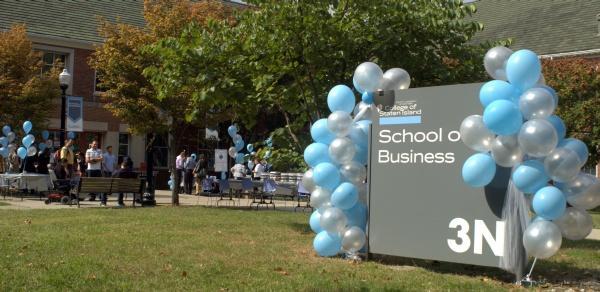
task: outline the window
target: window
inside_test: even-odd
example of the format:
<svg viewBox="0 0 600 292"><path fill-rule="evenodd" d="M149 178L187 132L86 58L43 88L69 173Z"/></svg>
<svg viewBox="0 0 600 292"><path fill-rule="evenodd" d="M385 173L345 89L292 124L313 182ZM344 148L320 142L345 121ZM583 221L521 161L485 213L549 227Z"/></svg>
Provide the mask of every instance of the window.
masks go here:
<svg viewBox="0 0 600 292"><path fill-rule="evenodd" d="M156 134L155 139L153 145L153 152L154 168L168 168L168 158L169 154L168 147L168 136L166 135Z"/></svg>
<svg viewBox="0 0 600 292"><path fill-rule="evenodd" d="M43 63L42 72L40 73L45 73L51 70L56 65L54 64L59 64L61 70L66 67L71 71L69 67L67 65L68 53L51 51L41 51L43 55L42 56Z"/></svg>
<svg viewBox="0 0 600 292"><path fill-rule="evenodd" d="M123 161L124 158L129 156L129 134L125 133L120 133L119 136L118 158L119 163Z"/></svg>
<svg viewBox="0 0 600 292"><path fill-rule="evenodd" d="M96 71L95 72L94 92L96 93L100 93L105 91L105 89L102 85L102 75L100 72Z"/></svg>

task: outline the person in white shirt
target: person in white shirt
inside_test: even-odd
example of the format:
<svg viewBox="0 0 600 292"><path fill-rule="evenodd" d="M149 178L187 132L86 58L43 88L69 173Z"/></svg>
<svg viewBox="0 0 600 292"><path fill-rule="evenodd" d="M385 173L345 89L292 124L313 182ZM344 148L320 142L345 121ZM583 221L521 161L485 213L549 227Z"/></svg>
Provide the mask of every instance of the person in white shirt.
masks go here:
<svg viewBox="0 0 600 292"><path fill-rule="evenodd" d="M236 179L240 179L244 177L245 177L246 169L245 165L238 163L236 163L230 170L232 173L234 178Z"/></svg>
<svg viewBox="0 0 600 292"><path fill-rule="evenodd" d="M102 151L98 148L98 144L95 140L90 144L91 148L86 150L85 156L85 160L87 164L87 168L86 172L88 177L102 177L102 172L101 167L103 159ZM101 193L100 196L101 205L106 206L107 199L106 194ZM96 194L90 193L90 201L95 200Z"/></svg>
<svg viewBox="0 0 600 292"><path fill-rule="evenodd" d="M265 172L265 168L261 161L257 158L253 160L255 164L253 171L253 176L254 180L260 180L262 174Z"/></svg>
<svg viewBox="0 0 600 292"><path fill-rule="evenodd" d="M112 146L107 146L105 151L103 155L102 167L102 171L103 171L105 177L112 177L112 175L115 170L115 168L117 161L116 157L112 154Z"/></svg>

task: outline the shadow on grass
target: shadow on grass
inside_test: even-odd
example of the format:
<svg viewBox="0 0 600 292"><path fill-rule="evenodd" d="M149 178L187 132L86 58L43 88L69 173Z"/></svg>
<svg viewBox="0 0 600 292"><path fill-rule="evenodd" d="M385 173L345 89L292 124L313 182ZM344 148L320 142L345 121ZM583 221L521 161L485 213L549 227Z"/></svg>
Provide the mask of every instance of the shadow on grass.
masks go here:
<svg viewBox="0 0 600 292"><path fill-rule="evenodd" d="M600 250L600 241L598 240L589 240L589 239L574 241L568 240L563 240L561 248L570 248L583 249L587 249L595 251ZM599 261L599 266L600 264L600 259Z"/></svg>
<svg viewBox="0 0 600 292"><path fill-rule="evenodd" d="M294 230L294 231L299 232L303 234L311 234L313 233L309 225L305 223L291 222L290 223L286 224Z"/></svg>

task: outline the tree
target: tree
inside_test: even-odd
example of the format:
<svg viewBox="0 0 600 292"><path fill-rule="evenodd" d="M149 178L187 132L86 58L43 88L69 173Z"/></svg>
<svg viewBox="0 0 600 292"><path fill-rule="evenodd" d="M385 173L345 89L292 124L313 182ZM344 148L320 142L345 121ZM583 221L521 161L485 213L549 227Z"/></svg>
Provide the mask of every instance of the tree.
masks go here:
<svg viewBox="0 0 600 292"><path fill-rule="evenodd" d="M600 69L597 61L579 58L575 59L543 60L543 74L548 85L557 91L559 98L559 105L555 113L562 118L567 128L567 137L572 137L577 138L585 142L588 147L590 154L587 164L590 166L598 164L600 157Z"/></svg>
<svg viewBox="0 0 600 292"><path fill-rule="evenodd" d="M28 39L25 25L14 25L10 30L0 33L0 97L2 102L0 108L0 123L16 126L27 120L31 121L36 128L43 128L47 123L48 116L52 107L49 106L54 99L61 97L58 82L58 64L54 69L42 74L43 65L40 52L35 52L32 48L32 42Z"/></svg>
<svg viewBox="0 0 600 292"><path fill-rule="evenodd" d="M180 146L177 138L184 135L188 127L201 120L191 118L199 113L199 109L192 104L192 92L181 91L171 95L156 89L157 83L152 83L143 73L145 69L157 66L164 56L157 55L148 48L166 38L180 36L185 27L192 22L200 26L204 25L213 17L227 17L232 12L220 2L211 0L193 3L181 0L144 0L144 16L147 24L145 28L119 23L115 24L102 20L99 31L106 41L97 48L90 60L90 65L97 70L101 77L101 86L106 90L103 97L107 108L117 117L127 122L134 133L168 133L170 137L169 142L170 170L175 171L175 160ZM172 194L172 205L179 205L178 194L175 187ZM175 179L175 185L179 185L179 181ZM165 82L175 81L177 79L170 79Z"/></svg>

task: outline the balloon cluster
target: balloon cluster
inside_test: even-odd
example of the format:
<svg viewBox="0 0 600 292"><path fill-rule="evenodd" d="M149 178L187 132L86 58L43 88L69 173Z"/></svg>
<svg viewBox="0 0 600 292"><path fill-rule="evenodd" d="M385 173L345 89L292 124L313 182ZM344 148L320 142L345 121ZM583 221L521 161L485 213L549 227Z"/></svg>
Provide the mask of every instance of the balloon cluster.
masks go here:
<svg viewBox="0 0 600 292"><path fill-rule="evenodd" d="M536 54L528 50L521 50L514 52L505 47L494 47L487 52L484 59L485 68L489 75L495 79L484 84L480 89L479 98L484 109L482 115L472 115L463 120L460 129L462 141L470 148L478 152L467 159L462 167L462 176L465 183L472 187L482 187L489 184L494 178L497 166L513 168L511 178L515 186L531 200L531 207L537 218L526 228L523 238L523 243L528 254L537 258L549 258L560 248L562 237L573 240L584 239L592 231L592 218L586 211L600 205L600 184L594 176L579 172L586 162L588 155L588 149L582 141L571 138L565 139L566 129L562 120L553 113L559 103L557 93L550 87L546 86L541 71L541 62Z"/></svg>
<svg viewBox="0 0 600 292"><path fill-rule="evenodd" d="M244 148L245 144L244 140L242 138L238 133L238 129L236 125L230 125L227 130L229 135L233 140L233 146L228 149L228 153L230 157L234 159L236 163L241 164L243 163L245 158L244 154L239 152ZM250 143L248 148L253 150L252 146Z"/></svg>
<svg viewBox="0 0 600 292"><path fill-rule="evenodd" d="M334 256L343 251L354 256L366 243L367 208L366 203L366 185L367 173L365 165L368 161L368 133L372 120L378 116L378 110L373 103L374 92L378 90L398 90L407 89L410 84L410 77L405 70L398 68L390 69L384 73L377 64L367 62L359 65L356 69L353 77L354 89L362 95L362 100L356 105L354 91L345 85L336 85L328 92L327 103L331 113L327 119L321 119L312 124L310 134L314 142L305 149L304 158L310 169L303 174L302 185L311 192L310 203L316 209L310 217L310 227L317 234L312 245L319 256Z"/></svg>

